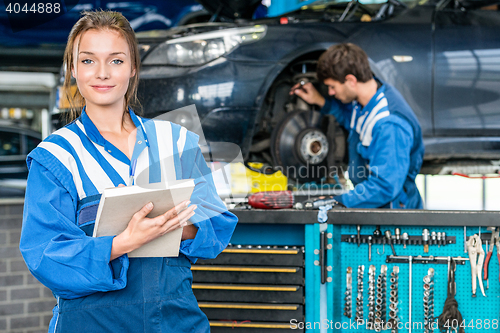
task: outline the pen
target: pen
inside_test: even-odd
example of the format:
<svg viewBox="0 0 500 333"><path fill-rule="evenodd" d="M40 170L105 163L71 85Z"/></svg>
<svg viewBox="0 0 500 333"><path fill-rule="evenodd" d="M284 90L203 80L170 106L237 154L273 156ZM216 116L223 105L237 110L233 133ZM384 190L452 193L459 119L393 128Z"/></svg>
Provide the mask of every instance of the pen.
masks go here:
<svg viewBox="0 0 500 333"><path fill-rule="evenodd" d="M135 185L134 184L134 178L135 172L137 161L137 159L133 159L132 162L131 169L130 169L129 186Z"/></svg>

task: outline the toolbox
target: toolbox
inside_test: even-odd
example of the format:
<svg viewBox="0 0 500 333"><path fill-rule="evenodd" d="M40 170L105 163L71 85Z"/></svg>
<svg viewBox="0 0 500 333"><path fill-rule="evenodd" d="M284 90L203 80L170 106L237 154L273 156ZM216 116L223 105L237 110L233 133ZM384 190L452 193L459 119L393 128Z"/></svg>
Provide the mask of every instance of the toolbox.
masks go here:
<svg viewBox="0 0 500 333"><path fill-rule="evenodd" d="M488 264L488 281L481 279L486 297L482 293L480 284L477 278L475 297L472 292L472 273L470 260L487 259L493 230L487 228L500 226L499 212L360 209L335 209L328 212L328 221L318 224L317 211L279 210L253 210L233 210L239 221L228 248L214 260L199 260L193 267L193 291L210 322L212 332L401 332L439 332L437 321L447 298L449 273L453 271L456 288L455 298L463 319L459 324L449 322L447 326L457 325L467 332L499 332L500 300L500 276L496 245ZM480 270L484 276L484 263Z"/></svg>

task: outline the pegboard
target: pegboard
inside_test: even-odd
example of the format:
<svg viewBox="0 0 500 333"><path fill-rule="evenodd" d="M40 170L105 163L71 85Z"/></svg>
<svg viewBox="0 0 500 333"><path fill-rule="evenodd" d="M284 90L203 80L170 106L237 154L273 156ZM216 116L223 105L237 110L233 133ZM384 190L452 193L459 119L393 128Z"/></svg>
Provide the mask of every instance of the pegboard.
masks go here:
<svg viewBox="0 0 500 333"><path fill-rule="evenodd" d="M368 244L345 243L340 243L341 262L339 275L341 276L341 292L336 294L341 298L337 303L342 307L333 311L339 311L336 317L341 319L342 324L337 332L369 332L364 325L353 328L351 324L354 320L357 294L357 271L359 265L365 265L363 298L364 320L368 318L368 270L370 265L374 265L376 269L376 278L380 273L381 265L387 265L388 274L393 270L393 266L399 266L399 278L398 299L399 319L402 324L407 324L409 317L409 263L386 263L386 256L393 254L390 245L385 244L383 251L383 245L372 244L372 260L368 262ZM489 289L486 289L486 280L483 280L486 296L482 295L478 284L475 298L472 297L471 272L470 262L466 260L465 265L457 265L456 272L456 283L457 291L455 298L458 302L458 308L465 321L465 332L500 332L500 298L499 265L495 246L489 265ZM412 264L412 319L413 325L412 332L424 332L423 287L423 279L431 267L435 270L434 277L434 317L437 319L441 313L447 296L448 264ZM396 227L400 228L402 233L406 232L411 235L421 235L424 228L437 232L446 232L447 236L456 236L456 243L443 246L429 246L429 252L425 254L423 245L407 245L405 249L402 245L394 245L398 256L439 256L468 257L468 253L464 253L464 232L463 227L420 227L395 226L381 226L381 231L390 230L393 235ZM346 289L346 271L348 267L352 267L352 291L353 313L352 318L347 318L344 314L344 293ZM342 235L358 233L355 225L342 225L340 229ZM361 235L372 235L376 226L362 226ZM467 228L467 237L479 233L479 227ZM397 332L409 332L409 329L403 327ZM483 248L486 256L488 250L483 240ZM389 291L386 295L387 308L389 305ZM481 234L490 232L485 228L481 228ZM388 275L387 286L388 292L390 283ZM489 328L484 327L489 320ZM436 329L429 332L440 332Z"/></svg>

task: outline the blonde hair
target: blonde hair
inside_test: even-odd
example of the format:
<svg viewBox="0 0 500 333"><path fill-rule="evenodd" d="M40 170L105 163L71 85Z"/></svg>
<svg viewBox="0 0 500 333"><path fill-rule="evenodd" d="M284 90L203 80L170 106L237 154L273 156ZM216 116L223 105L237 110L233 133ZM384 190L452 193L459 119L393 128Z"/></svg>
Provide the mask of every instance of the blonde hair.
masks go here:
<svg viewBox="0 0 500 333"><path fill-rule="evenodd" d="M71 86L71 70L73 65L75 40L85 32L92 29L99 30L113 30L119 32L126 40L130 50L132 66L136 71L134 76L130 79L128 88L125 97L124 109L129 106L139 107L140 104L137 98L137 91L139 80L140 57L135 34L128 21L120 12L97 10L99 11L86 11L82 12L82 16L73 27L69 35L68 40L64 54L64 59L65 77L63 87L63 94L62 99L68 101L70 106L70 111L67 120L72 121L81 115L81 108L84 103L84 99L78 89L72 91ZM80 38L78 46L81 40Z"/></svg>

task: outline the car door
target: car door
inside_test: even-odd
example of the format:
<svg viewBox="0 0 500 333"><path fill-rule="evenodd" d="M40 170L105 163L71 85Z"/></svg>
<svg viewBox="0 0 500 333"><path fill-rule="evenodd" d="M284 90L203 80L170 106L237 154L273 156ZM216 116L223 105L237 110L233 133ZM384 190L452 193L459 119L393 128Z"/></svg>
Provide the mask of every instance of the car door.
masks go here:
<svg viewBox="0 0 500 333"><path fill-rule="evenodd" d="M500 136L500 13L498 5L472 8L478 1L468 1L469 7L463 7L461 1L450 1L448 6L436 12L435 21L435 62L434 95L433 102L435 135L440 136L462 137L467 136Z"/></svg>
<svg viewBox="0 0 500 333"><path fill-rule="evenodd" d="M23 151L21 134L19 132L4 130L0 130L0 179L15 178L25 177L27 173L26 162L25 163L26 153Z"/></svg>

